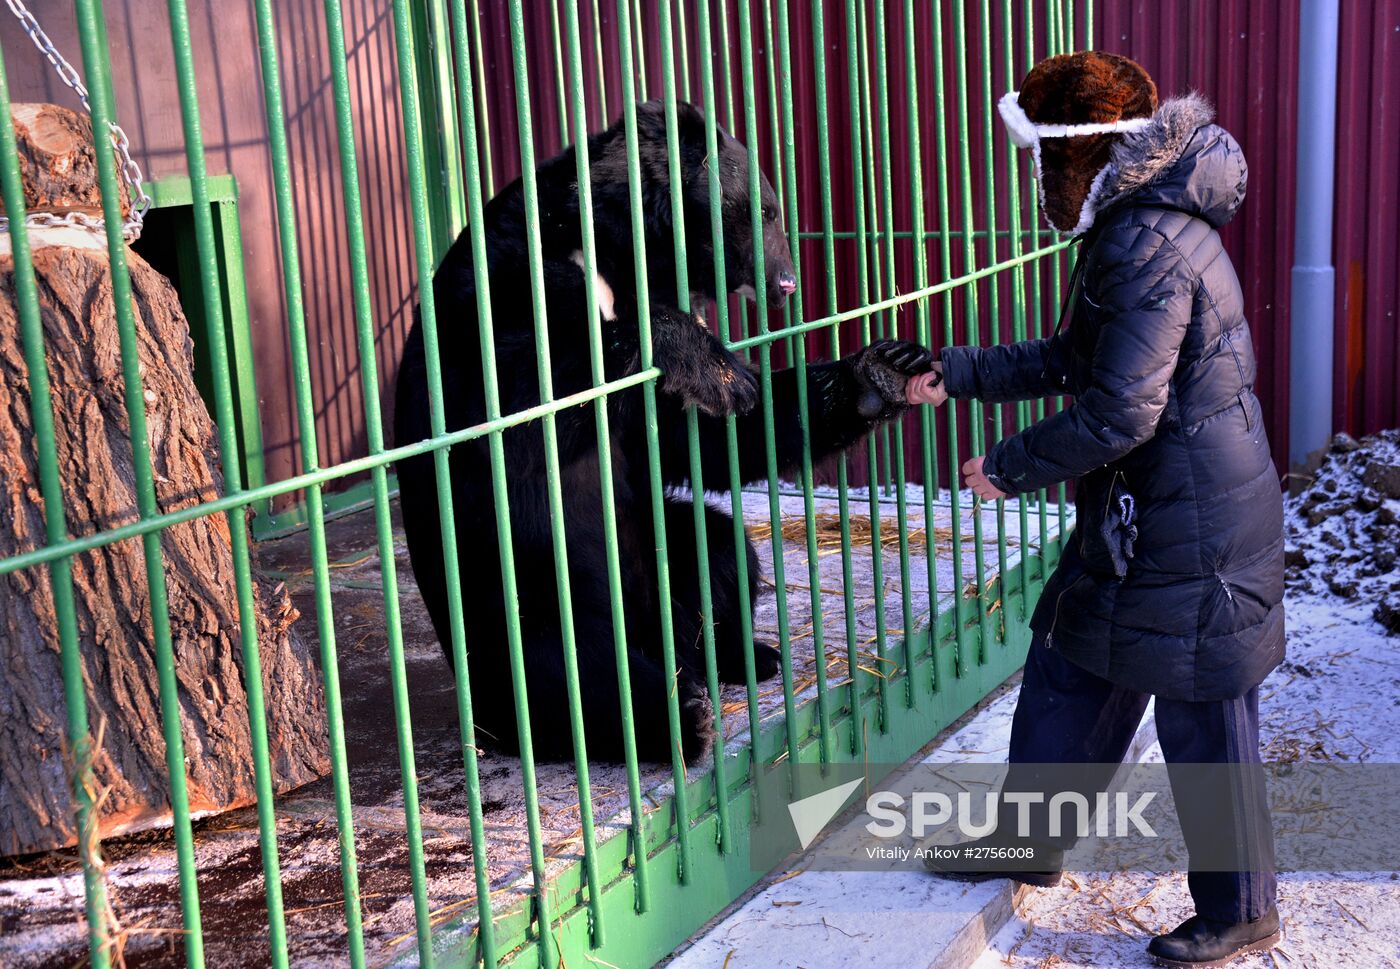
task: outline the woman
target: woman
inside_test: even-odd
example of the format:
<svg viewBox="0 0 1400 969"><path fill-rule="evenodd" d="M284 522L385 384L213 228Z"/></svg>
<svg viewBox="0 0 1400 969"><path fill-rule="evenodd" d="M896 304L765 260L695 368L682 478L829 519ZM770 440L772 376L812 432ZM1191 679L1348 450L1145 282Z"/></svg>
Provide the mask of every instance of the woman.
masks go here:
<svg viewBox="0 0 1400 969"><path fill-rule="evenodd" d="M1060 322L1051 338L989 348L944 347L935 375L911 378L910 402L940 404L947 396L1002 402L1065 394L1075 398L1064 410L995 445L963 466L967 486L986 501L1075 481L1076 529L1037 606L1010 747L1011 764L1119 763L1152 696L1157 730L1168 764L1259 764L1258 685L1284 656L1282 498L1253 385L1256 367L1238 280L1217 232L1244 202L1247 169L1241 148L1196 95L1157 103L1156 87L1142 67L1122 56L1088 52L1053 57L1037 65L1000 108L1015 143L1033 150L1043 209L1052 227L1079 236L1079 253ZM1191 806L1200 796L1172 775L1181 828L1199 865L1211 847L1239 845L1240 871L1192 871L1188 881L1198 914L1147 947L1159 963L1175 966L1213 965L1279 940L1272 839L1256 767L1227 771L1238 822L1230 831ZM1044 838L1046 870L1013 873L1024 882L1054 885L1068 840ZM941 872L963 878L996 877L996 872Z"/></svg>

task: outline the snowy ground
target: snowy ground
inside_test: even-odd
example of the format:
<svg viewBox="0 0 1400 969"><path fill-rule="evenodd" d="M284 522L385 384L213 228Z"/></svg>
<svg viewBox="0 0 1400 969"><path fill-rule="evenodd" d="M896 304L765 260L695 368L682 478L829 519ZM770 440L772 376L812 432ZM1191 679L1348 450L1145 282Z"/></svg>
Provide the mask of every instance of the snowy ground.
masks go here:
<svg viewBox="0 0 1400 969"><path fill-rule="evenodd" d="M1266 682L1261 698L1261 729L1266 759L1390 763L1400 762L1400 639L1389 635L1371 616L1369 603L1345 603L1332 596L1302 595L1288 600L1289 658ZM995 939L974 969L1147 966L1143 949L1150 935L1169 929L1192 914L1184 874L1114 873L1069 876L1059 887L1029 892L1014 918ZM1400 967L1400 876L1395 873L1287 873L1280 876L1279 905L1286 936L1275 954L1253 954L1233 964L1241 969L1280 969L1286 967L1377 969Z"/></svg>

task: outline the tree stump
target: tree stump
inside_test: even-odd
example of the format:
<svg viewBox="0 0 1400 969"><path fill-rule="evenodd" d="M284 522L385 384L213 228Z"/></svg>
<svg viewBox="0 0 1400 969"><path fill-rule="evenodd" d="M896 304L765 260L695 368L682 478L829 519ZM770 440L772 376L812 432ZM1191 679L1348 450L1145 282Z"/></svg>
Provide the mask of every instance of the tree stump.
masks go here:
<svg viewBox="0 0 1400 969"><path fill-rule="evenodd" d="M102 216L102 205L96 166L96 156L89 117L55 105L42 103L13 103L12 119L18 141L20 168L26 195L26 205L30 211L62 213L77 211L96 217ZM128 187L121 181L121 199L123 216L130 210ZM0 214L4 214L3 201L0 201Z"/></svg>
<svg viewBox="0 0 1400 969"><path fill-rule="evenodd" d="M138 520L133 468L110 270L103 240L81 247L43 242L43 230L31 232L51 389L51 399L37 402L53 409L68 529L78 537ZM73 559L74 591L90 723L101 743L93 758L94 782L102 796L98 832L104 836L168 824L170 811L149 596L141 540L132 538L80 554ZM191 810L210 814L250 804L256 796L228 518L221 512L161 532ZM48 569L39 566L0 577L0 855L48 850L77 842L57 625ZM193 381L193 344L175 291L168 281L128 249L156 491L160 511L169 513L222 494L216 429ZM267 710L273 782L280 793L328 772L324 698L313 653L292 632L297 615L283 586L255 580L256 618ZM35 549L45 542L28 376L19 335L12 256L0 257L0 558ZM33 200L54 211L80 203L84 190L50 192L62 178L41 178ZM15 126L31 158L39 157L23 123ZM76 173L63 174L75 187L83 185L81 150ZM94 168L90 142L85 167Z"/></svg>

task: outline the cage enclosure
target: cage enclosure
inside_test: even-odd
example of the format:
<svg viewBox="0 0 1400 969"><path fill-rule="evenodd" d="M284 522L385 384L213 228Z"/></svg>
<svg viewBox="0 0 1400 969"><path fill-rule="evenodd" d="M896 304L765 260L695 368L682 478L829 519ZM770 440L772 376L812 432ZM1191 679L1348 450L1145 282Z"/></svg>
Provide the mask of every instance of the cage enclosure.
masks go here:
<svg viewBox="0 0 1400 969"><path fill-rule="evenodd" d="M171 278L193 330L192 379L217 423L221 491L175 499L148 473L162 427L149 421L130 294L146 264L122 235L121 172L111 152L95 153L105 226L87 230L109 259L127 445L137 465L130 517L115 523L65 499L53 426L66 402L45 392L44 225L26 225L21 157L11 135L0 146L0 170L13 245L4 285L35 449L12 485L41 526L3 549L0 596L39 584L58 605L52 630L64 698L45 711L67 725L48 752L89 750L104 739L89 711L104 683L75 579L98 550L140 547L145 565L122 592L155 618L172 616L170 531L195 525L229 530L235 612L220 627L243 647L231 660L244 684L256 806L201 819L184 780L201 766L171 755L193 727L178 715L184 640L162 641L159 722L167 754L170 831L104 841L86 836L72 855L13 857L0 868L7 965L89 957L93 964L297 965L653 963L757 880L748 843L765 784L799 764L896 763L909 757L1022 665L1031 613L1072 521L1063 488L987 504L958 489L960 464L1061 402L890 409L858 436L830 433L827 390L873 342L898 339L928 347L1037 338L1053 328L1073 244L1043 228L1031 174L1001 132L992 103L1044 55L1091 43L1092 5L1063 0L701 0L697 2L420 0L205 4L81 1L41 11L42 28L87 82L93 131L122 121L156 207L135 249ZM284 582L325 697L313 729L329 760L329 776L276 795L273 754L296 725L260 692L253 553L265 584ZM694 340L753 375L747 401L683 407L671 340ZM0 100L73 101L18 20L0 29L8 75ZM72 826L85 831L109 806L87 755L66 761ZM555 680L543 691L536 660L545 626ZM453 406L468 378L475 409Z"/></svg>

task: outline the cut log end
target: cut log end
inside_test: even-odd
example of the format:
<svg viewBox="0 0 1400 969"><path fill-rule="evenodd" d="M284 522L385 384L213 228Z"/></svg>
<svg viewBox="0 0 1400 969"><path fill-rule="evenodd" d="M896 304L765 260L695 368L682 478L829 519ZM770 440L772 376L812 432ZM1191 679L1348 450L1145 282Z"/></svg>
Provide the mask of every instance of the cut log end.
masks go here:
<svg viewBox="0 0 1400 969"><path fill-rule="evenodd" d="M102 203L91 122L88 116L51 103L16 103L11 106L12 122L16 137L27 211L31 214L40 213L62 214L80 212L96 217L102 216ZM129 213L131 202L128 187L119 179L121 211L124 219ZM8 215L0 200L0 214Z"/></svg>

